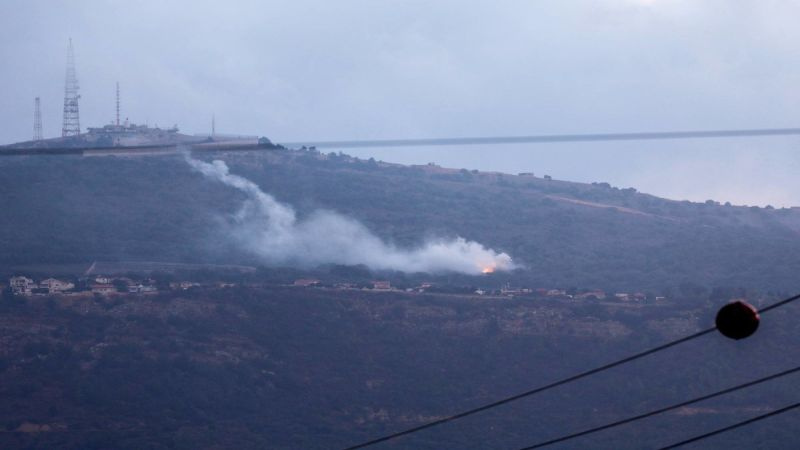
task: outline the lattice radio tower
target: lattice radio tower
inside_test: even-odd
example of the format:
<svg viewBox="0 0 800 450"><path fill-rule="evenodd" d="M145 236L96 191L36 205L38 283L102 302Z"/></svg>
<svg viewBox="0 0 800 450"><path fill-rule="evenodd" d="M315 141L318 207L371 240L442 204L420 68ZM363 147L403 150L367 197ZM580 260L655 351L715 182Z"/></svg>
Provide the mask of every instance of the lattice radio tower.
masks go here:
<svg viewBox="0 0 800 450"><path fill-rule="evenodd" d="M70 37L68 47L65 89L62 134L63 137L80 135L79 105L77 101L81 98L78 93L79 87L76 74L74 56L71 38Z"/></svg>
<svg viewBox="0 0 800 450"><path fill-rule="evenodd" d="M33 141L39 141L43 139L42 130L42 126L40 106L40 98L36 96L35 101L34 124Z"/></svg>
<svg viewBox="0 0 800 450"><path fill-rule="evenodd" d="M120 123L120 95L119 82L117 82L116 85L116 126L119 127Z"/></svg>

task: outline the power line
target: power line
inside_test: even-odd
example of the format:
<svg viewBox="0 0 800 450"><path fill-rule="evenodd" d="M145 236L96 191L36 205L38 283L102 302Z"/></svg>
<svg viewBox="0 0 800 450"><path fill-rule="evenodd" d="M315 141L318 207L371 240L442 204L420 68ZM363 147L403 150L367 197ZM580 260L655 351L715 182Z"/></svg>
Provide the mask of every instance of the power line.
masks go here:
<svg viewBox="0 0 800 450"><path fill-rule="evenodd" d="M409 429L379 438L346 448L345 450L353 450L369 446L405 435L413 433L461 418L533 395L609 369L688 341L705 335L714 331L717 327L712 327L688 336L672 341L668 343L613 362L578 374L519 394L475 408Z"/></svg>
<svg viewBox="0 0 800 450"><path fill-rule="evenodd" d="M763 420L767 418L781 414L800 407L800 403L796 403L777 410L736 423L730 426L726 427L676 443L659 449L660 450L667 450L672 449L719 434L756 422Z"/></svg>
<svg viewBox="0 0 800 450"><path fill-rule="evenodd" d="M666 412L716 397L740 390L798 372L800 370L800 366L778 373L709 394L638 415L599 426L579 432L574 433L525 447L519 450L530 450L543 447L612 428Z"/></svg>
<svg viewBox="0 0 800 450"><path fill-rule="evenodd" d="M800 128L770 128L762 129L708 130L652 132L615 133L572 134L544 135L479 137L404 139L356 140L326 141L301 141L282 143L282 145L289 147L360 148L369 147L445 146L454 145L479 145L539 143L592 142L615 141L661 140L718 138L732 138L777 136L800 135Z"/></svg>
<svg viewBox="0 0 800 450"><path fill-rule="evenodd" d="M345 448L344 450L353 450L363 448L411 434L503 405L583 378L618 366L705 335L716 330L716 325L690 335L633 355L560 380L540 387L481 406L411 428ZM800 298L799 294L763 308L761 313L783 306Z"/></svg>
<svg viewBox="0 0 800 450"><path fill-rule="evenodd" d="M783 306L796 300L800 299L800 294L796 295L772 304L758 310L759 315L769 311Z"/></svg>
<svg viewBox="0 0 800 450"><path fill-rule="evenodd" d="M336 148L400 147L419 146L482 145L542 143L591 142L616 141L661 140L756 137L785 136L800 135L800 128L766 128L758 129L709 130L652 132L614 133L572 134L516 136L466 137L442 138L357 140L325 141L303 141L287 142L280 144L288 148L311 147ZM28 149L12 144L0 147L0 156L27 155L55 155L79 153L84 150L93 150L93 147L45 148ZM249 146L223 150L264 150L263 146L251 145ZM123 151L136 147L115 147L114 150ZM77 110L77 98L69 104Z"/></svg>

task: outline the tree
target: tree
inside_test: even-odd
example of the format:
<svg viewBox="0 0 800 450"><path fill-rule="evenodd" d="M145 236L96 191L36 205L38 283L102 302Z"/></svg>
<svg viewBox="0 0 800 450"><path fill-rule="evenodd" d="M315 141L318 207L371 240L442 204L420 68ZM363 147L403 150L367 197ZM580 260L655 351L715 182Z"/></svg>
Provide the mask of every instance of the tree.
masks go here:
<svg viewBox="0 0 800 450"><path fill-rule="evenodd" d="M118 279L113 279L112 283L118 292L127 292L128 290L128 285L124 280Z"/></svg>

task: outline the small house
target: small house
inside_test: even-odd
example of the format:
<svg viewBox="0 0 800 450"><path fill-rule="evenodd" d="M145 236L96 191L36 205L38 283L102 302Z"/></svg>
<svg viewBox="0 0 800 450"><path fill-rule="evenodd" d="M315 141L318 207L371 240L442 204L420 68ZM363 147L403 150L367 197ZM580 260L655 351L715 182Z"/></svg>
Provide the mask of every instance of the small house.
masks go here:
<svg viewBox="0 0 800 450"><path fill-rule="evenodd" d="M97 294L104 295L108 295L116 292L116 287L111 284L92 284L91 287L91 292Z"/></svg>
<svg viewBox="0 0 800 450"><path fill-rule="evenodd" d="M66 291L74 288L75 287L73 283L52 278L47 279L43 280L39 283L39 288L46 289L48 293L58 293Z"/></svg>
<svg viewBox="0 0 800 450"><path fill-rule="evenodd" d="M376 290L391 290L391 285L389 281L374 281L373 284L373 289Z"/></svg>
<svg viewBox="0 0 800 450"><path fill-rule="evenodd" d="M11 289L13 294L18 295L31 295L33 289L37 288L37 286L33 280L23 276L18 276L10 278L9 283Z"/></svg>

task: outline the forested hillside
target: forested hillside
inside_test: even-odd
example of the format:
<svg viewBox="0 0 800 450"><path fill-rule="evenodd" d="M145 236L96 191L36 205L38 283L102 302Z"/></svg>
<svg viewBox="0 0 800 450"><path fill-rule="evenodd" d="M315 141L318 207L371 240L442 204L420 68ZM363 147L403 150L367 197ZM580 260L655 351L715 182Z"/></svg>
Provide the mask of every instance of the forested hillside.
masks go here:
<svg viewBox="0 0 800 450"><path fill-rule="evenodd" d="M306 268L269 267L227 232L231 216L241 209L245 194L190 169L183 157L0 157L0 187L4 214L0 215L0 272L8 274L39 266L43 274L93 261L152 261L262 266L246 272L221 273L235 280L222 289L213 270L189 264L195 287L148 294L93 294L12 296L6 289L0 303L0 448L340 448L524 391L709 327L718 308L735 296L761 307L798 288L798 211L670 201L601 183L581 184L536 177L447 169L432 165L408 167L310 151L273 150L256 153L228 153L195 157L224 159L232 173L248 178L305 217L324 208L358 220L383 239L410 248L432 237L462 236L513 256L520 267L511 272L480 275L370 273L365 267L337 265ZM385 448L516 448L697 396L787 369L797 357L796 303L763 315L761 329L750 339L735 342L715 333L547 393L406 438ZM795 379L788 378L568 444L561 448L656 448L790 403ZM666 300L641 302L535 296L479 296L467 287L506 284L669 293ZM789 414L713 441L716 448L797 448ZM427 292L361 290L378 278L404 289L431 282ZM296 278L317 276L326 287L289 287ZM157 284L170 285L163 274L152 274Z"/></svg>
<svg viewBox="0 0 800 450"><path fill-rule="evenodd" d="M462 236L511 255L523 267L508 277L517 284L613 289L668 290L684 285L737 286L767 290L788 290L800 288L796 274L800 271L800 210L776 209L671 201L601 183L581 184L528 175L519 176L426 166L407 167L312 151L275 150L198 156L225 160L233 173L247 177L282 202L292 205L302 215L320 209L333 210L359 220L381 238L411 248L428 238ZM3 213L0 217L0 267L6 273L33 264L131 260L144 261L229 263L258 265L262 262L227 237L221 224L241 206L242 193L207 179L190 169L181 156L145 157L52 157L5 157L0 160L0 189Z"/></svg>
<svg viewBox="0 0 800 450"><path fill-rule="evenodd" d="M683 307L673 305L587 304L549 300L487 300L473 297L285 288L200 290L162 293L156 296L4 298L0 306L0 399L0 448L129 449L155 448L330 449L341 448L521 392L705 328L722 302ZM795 304L764 315L764 324L752 338L735 342L716 333L569 385L377 447L381 449L514 449L726 388L793 367L800 348ZM655 448L792 403L798 374L564 444L555 448L631 449ZM745 449L797 449L796 416L788 414L707 441L708 448Z"/></svg>

